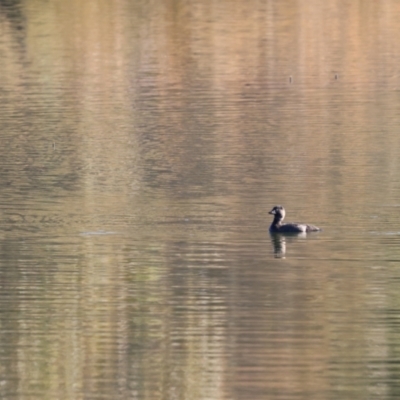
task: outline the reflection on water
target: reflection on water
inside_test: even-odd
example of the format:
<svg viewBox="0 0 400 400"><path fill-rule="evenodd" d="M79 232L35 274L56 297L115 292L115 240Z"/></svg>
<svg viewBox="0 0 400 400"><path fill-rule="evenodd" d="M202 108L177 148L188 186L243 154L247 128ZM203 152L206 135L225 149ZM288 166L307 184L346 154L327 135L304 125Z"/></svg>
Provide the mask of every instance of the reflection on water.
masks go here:
<svg viewBox="0 0 400 400"><path fill-rule="evenodd" d="M278 233L270 233L271 241L273 246L274 254L276 258L284 258L286 254L287 241L290 246L290 243L300 239L306 239L308 235L304 232L300 233L288 233L284 234Z"/></svg>
<svg viewBox="0 0 400 400"><path fill-rule="evenodd" d="M271 239L273 246L275 257L280 258L285 257L286 251L286 240L285 235L279 234L269 234L271 235Z"/></svg>
<svg viewBox="0 0 400 400"><path fill-rule="evenodd" d="M398 211L400 195L399 78L398 24L400 9L396 1L352 3L339 0L323 3L315 1L215 2L76 1L49 3L0 1L0 98L2 103L0 177L0 397L6 399L289 399L397 399L399 395L399 300L400 222ZM284 204L293 213L324 228L324 233L305 237L269 235L269 205Z"/></svg>

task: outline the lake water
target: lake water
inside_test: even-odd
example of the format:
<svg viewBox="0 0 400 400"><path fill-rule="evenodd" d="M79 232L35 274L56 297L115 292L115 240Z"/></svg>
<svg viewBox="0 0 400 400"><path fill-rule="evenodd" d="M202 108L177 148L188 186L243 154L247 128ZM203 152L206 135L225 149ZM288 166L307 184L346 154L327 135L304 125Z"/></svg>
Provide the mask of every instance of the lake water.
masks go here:
<svg viewBox="0 0 400 400"><path fill-rule="evenodd" d="M399 399L400 391L400 58L399 36L400 4L396 0L358 2L343 0L157 1L15 1L0 1L0 398L24 400L60 399L217 400ZM308 222L320 226L324 231L306 236L272 237L267 231L272 218L267 212L276 204L285 205L288 221Z"/></svg>

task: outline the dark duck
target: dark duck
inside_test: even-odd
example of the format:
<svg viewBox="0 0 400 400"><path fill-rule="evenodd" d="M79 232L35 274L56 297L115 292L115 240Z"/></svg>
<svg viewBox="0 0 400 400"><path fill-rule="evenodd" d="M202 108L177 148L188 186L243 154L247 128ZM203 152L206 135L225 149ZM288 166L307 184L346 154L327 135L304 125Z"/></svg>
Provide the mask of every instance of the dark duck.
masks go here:
<svg viewBox="0 0 400 400"><path fill-rule="evenodd" d="M268 213L274 215L274 219L269 229L270 233L305 233L317 231L320 231L321 229L313 225L296 223L283 223L285 216L286 212L283 206L277 205Z"/></svg>

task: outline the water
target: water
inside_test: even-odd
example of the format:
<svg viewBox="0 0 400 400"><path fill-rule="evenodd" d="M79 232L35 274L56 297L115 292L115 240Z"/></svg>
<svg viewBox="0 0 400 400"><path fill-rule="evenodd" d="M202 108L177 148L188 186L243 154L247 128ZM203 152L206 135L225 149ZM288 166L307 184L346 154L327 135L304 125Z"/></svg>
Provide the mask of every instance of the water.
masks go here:
<svg viewBox="0 0 400 400"><path fill-rule="evenodd" d="M0 3L0 139L0 398L5 399L297 399L397 399L399 395L400 344L399 327L400 198L399 75L398 23L400 10L395 1L358 3L335 0L322 4L315 1L155 2L121 1L60 2L12 1ZM267 231L272 218L267 212L276 204L284 204L288 221L307 222L324 228L322 232L305 236L271 237Z"/></svg>

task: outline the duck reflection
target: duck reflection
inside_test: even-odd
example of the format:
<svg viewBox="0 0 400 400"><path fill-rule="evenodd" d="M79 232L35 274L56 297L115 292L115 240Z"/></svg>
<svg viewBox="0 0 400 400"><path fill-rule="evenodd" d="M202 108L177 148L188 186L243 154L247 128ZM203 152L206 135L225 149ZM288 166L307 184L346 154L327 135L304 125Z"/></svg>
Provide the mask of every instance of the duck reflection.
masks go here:
<svg viewBox="0 0 400 400"><path fill-rule="evenodd" d="M273 245L274 254L275 258L285 258L287 241L290 242L300 238L304 238L303 239L307 237L306 233L294 233L290 234L274 233L270 233L272 245Z"/></svg>

